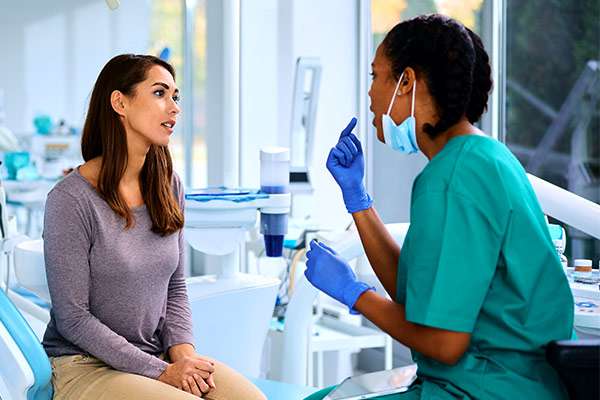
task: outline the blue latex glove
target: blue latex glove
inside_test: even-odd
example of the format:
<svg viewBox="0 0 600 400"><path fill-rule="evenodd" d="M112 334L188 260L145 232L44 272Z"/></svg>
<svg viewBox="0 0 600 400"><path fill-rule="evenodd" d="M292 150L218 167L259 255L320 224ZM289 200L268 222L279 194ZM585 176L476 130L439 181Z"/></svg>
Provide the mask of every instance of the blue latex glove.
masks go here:
<svg viewBox="0 0 600 400"><path fill-rule="evenodd" d="M306 255L307 259L305 275L312 285L327 294L333 298L349 307L350 313L354 314L358 314L354 306L360 295L366 291L375 289L366 284L358 281L355 274L346 262L332 249L320 242L314 240L310 242L310 250Z"/></svg>
<svg viewBox="0 0 600 400"><path fill-rule="evenodd" d="M367 192L363 182L364 174L364 157L362 147L360 141L352 132L357 122L357 118L352 118L348 125L341 133L338 143L331 150L327 159L326 166L341 189L345 205L349 214L367 209L372 206L372 199Z"/></svg>

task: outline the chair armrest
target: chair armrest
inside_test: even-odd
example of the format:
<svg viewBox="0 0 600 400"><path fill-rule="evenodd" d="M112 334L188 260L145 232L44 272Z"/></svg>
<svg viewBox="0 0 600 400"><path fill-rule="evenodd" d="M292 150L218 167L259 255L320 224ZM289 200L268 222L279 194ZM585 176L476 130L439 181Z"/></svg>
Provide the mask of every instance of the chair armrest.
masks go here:
<svg viewBox="0 0 600 400"><path fill-rule="evenodd" d="M578 369L599 368L600 364L600 339L586 339L584 340L568 340L554 341L549 343L546 349L546 356L549 363L556 369L573 368Z"/></svg>

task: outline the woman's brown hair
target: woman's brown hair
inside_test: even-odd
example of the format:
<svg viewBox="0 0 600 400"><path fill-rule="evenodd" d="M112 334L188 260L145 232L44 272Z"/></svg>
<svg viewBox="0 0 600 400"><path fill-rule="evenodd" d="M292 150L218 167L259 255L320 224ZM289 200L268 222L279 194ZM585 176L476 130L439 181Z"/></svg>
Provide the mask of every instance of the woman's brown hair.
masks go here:
<svg viewBox="0 0 600 400"><path fill-rule="evenodd" d="M110 99L113 91L117 90L130 97L135 96L136 86L146 79L148 70L155 65L163 67L175 78L175 71L171 65L157 57L146 55L123 54L112 58L104 67L100 73L93 89L88 110L83 129L81 146L83 158L86 162L101 155L102 160L96 189L100 195L118 215L124 218L126 222L125 229L130 228L135 221L129 207L119 194L118 185L126 169L128 156L126 131L118 115L112 107ZM183 227L183 214L174 195L172 184L173 169L171 156L168 147L152 144L148 152L140 176L140 184L142 195L152 222L152 231L164 236L175 232Z"/></svg>

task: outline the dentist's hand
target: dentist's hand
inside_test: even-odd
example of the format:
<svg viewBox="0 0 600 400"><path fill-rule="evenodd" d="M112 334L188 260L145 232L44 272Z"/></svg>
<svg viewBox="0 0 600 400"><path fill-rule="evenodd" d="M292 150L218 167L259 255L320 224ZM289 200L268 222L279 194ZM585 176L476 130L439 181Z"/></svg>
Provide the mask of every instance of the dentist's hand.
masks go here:
<svg viewBox="0 0 600 400"><path fill-rule="evenodd" d="M375 289L366 284L358 281L355 274L346 262L332 249L322 243L313 240L310 244L310 250L306 255L307 259L305 275L312 285L342 303L349 307L350 312L354 314L359 313L353 308L361 294L368 290Z"/></svg>
<svg viewBox="0 0 600 400"><path fill-rule="evenodd" d="M338 143L331 150L327 159L326 166L342 190L343 199L348 212L352 213L368 209L372 204L372 199L366 191L363 181L364 175L364 159L362 147L360 141L352 132L357 122L356 118L352 118L348 125L341 133Z"/></svg>

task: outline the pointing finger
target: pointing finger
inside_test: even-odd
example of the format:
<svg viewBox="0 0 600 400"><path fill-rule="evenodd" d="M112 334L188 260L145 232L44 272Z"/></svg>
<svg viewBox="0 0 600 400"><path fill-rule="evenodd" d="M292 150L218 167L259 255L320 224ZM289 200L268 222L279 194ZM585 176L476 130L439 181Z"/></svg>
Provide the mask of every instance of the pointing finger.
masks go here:
<svg viewBox="0 0 600 400"><path fill-rule="evenodd" d="M346 136L351 133L351 132L354 128L357 122L357 118L353 117L348 124L341 133L340 138Z"/></svg>

